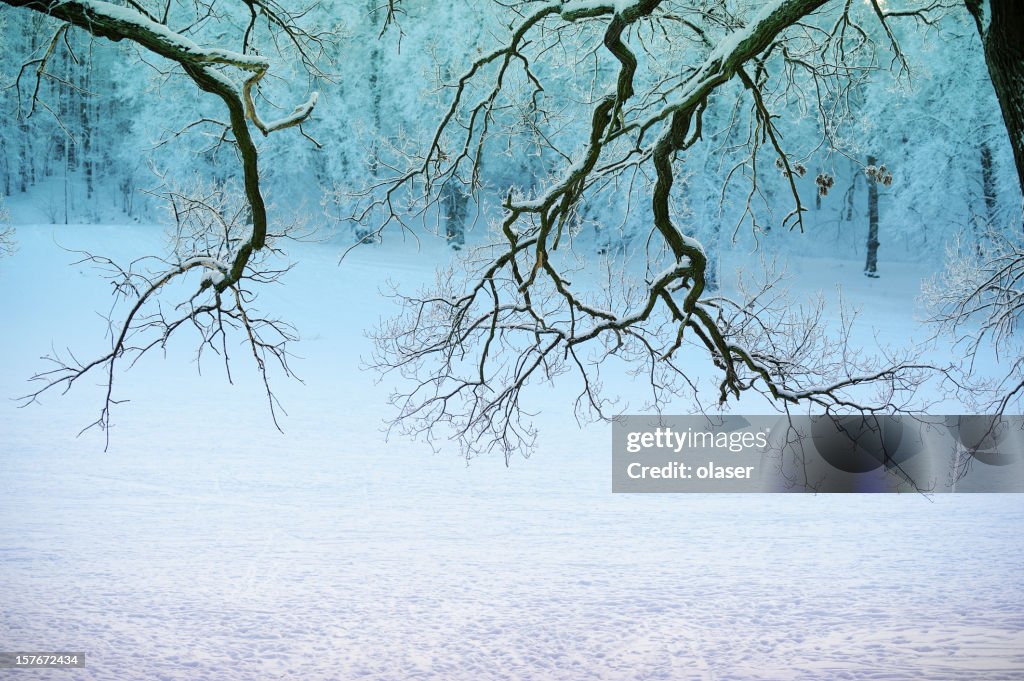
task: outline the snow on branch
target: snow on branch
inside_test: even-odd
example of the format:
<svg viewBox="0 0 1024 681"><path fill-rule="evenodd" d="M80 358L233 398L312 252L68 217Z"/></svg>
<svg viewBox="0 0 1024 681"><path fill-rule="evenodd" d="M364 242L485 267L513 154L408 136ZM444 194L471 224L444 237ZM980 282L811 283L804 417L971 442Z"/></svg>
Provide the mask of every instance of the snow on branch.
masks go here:
<svg viewBox="0 0 1024 681"><path fill-rule="evenodd" d="M277 427L280 407L270 385L270 368L275 365L285 376L294 377L289 361L289 344L298 338L294 328L285 321L261 313L256 306L257 293L253 285L278 283L291 267L272 267L268 256L281 257L277 241L300 236L300 224L290 225L279 233L270 235L267 247L248 262L245 276L235 281L228 280L233 263L229 256L246 229L247 204L229 187L213 185L168 190L165 196L175 223L170 235L175 251L168 257L145 257L123 266L104 256L85 251L74 251L80 258L75 264L92 266L114 285L114 307L107 317L110 351L85 362L69 350L43 357L52 367L31 377L42 386L22 398L22 407L35 402L49 392L66 392L87 375L101 374L105 393L99 417L83 430L96 427L102 430L109 446L111 409L122 401L114 397L118 366L130 367L153 350L165 350L174 338L192 331L198 339L195 361L200 366L208 353L222 362L228 380L232 382L231 342L237 335L252 356L265 391L272 420ZM176 281L180 287L195 286L193 295L169 306L160 299Z"/></svg>
<svg viewBox="0 0 1024 681"><path fill-rule="evenodd" d="M256 73L265 72L270 66L269 60L258 55L245 54L220 48L202 47L187 37L175 32L135 9L97 0L3 0L8 5L36 10L80 27L95 35L117 41L128 39L159 55L176 62L203 65L225 64Z"/></svg>
<svg viewBox="0 0 1024 681"><path fill-rule="evenodd" d="M275 425L277 404L268 382L267 365L273 361L289 376L287 345L296 335L285 322L259 315L252 306L256 295L249 285L276 282L289 267L273 268L264 262L267 255L281 255L270 243L276 236L268 231L267 209L261 188L258 152L249 128L250 123L263 134L299 125L310 117L318 99L316 92L289 114L276 120L264 121L255 110L254 92L271 67L268 58L249 52L249 39L257 17L256 7L297 46L307 67L314 63L301 44L306 39L316 42L320 39L290 23L294 15L272 0L251 0L252 20L242 39L243 51L204 46L167 26L167 11L161 22L134 3L131 8L97 0L1 0L7 5L29 9L55 18L111 41L127 40L178 64L199 88L220 98L228 110L228 124L240 156L241 182L196 195L169 194L178 228L174 241L177 249L173 258L144 259L124 268L93 253L82 253L83 261L101 267L115 284L115 297L130 304L121 318L110 317L111 351L91 361L81 362L70 352L48 358L56 367L35 376L44 386L25 398L30 403L54 387L67 391L79 378L99 370L105 374L106 396L100 416L94 424L106 432L109 444L109 412L116 401L113 396L115 369L124 357L130 364L155 347L164 347L179 330L192 327L199 333L199 354L206 350L222 355L230 381L227 338L232 329L245 337L263 381ZM202 270L192 296L168 309L158 301L172 282L185 281L194 270ZM60 28L37 67L42 69L64 28ZM232 186L236 205L228 207L227 188ZM243 73L241 86L231 74L233 68Z"/></svg>
<svg viewBox="0 0 1024 681"><path fill-rule="evenodd" d="M712 294L708 282L709 252L681 225L671 206L679 153L701 142L703 114L711 97L730 80L738 78L751 99L752 155L761 143L770 144L789 183L796 207L786 219L799 223L803 211L789 160L769 106L765 73L769 52L788 53L786 32L823 6L828 0L772 0L743 21L733 18L719 26L698 11L683 19L667 11L664 0L526 3L501 46L475 59L451 85L451 99L428 143L406 170L370 189L371 202L355 219L386 212L377 230L410 217L394 208L396 194L422 190L421 215L439 202L445 186L468 174L475 188L489 138L496 136L514 68L534 105L545 88L538 63L555 45L597 34L594 44L571 44L572 52L605 54L615 69L612 86L595 91L586 116L578 116L580 145L570 155L548 146L565 161L550 181L529 193L510 189L501 205L505 214L494 226L499 241L468 255L465 278L452 271L439 275L436 285L414 294L394 291L406 314L378 329L375 369L401 373L412 387L395 395L398 428L433 438L438 427L451 427L469 456L487 451L528 451L534 436L525 397L531 386L571 372L582 387L577 400L578 414L606 418L612 405L601 393L601 366L623 360L650 385L650 406L658 407L682 392L700 393L688 355L704 353L718 371L717 401L723 403L753 389L780 404L812 403L826 409L889 411L900 409L931 367L911 353L875 358L861 355L850 346L848 319L830 334L822 320L823 303L794 311L780 294L777 280L769 278L736 301ZM583 283L592 267L573 251L573 233L582 205L600 188L629 184L642 177L652 219L647 244L647 274L640 285L628 285L623 273L611 273L599 291ZM650 80L630 42L642 23L665 20L685 24L705 50L697 60L682 61L671 78ZM584 20L600 27L595 33L581 33L569 27ZM863 398L865 389L877 389L874 399ZM818 54L830 47L826 36Z"/></svg>

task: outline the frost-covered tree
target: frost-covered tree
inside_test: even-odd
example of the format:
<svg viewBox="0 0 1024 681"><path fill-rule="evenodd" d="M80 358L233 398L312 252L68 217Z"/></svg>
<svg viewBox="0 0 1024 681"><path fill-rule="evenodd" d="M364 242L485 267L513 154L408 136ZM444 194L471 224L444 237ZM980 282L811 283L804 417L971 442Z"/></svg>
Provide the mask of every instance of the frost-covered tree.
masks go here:
<svg viewBox="0 0 1024 681"><path fill-rule="evenodd" d="M993 150L1006 138L990 124L969 131L976 144L980 194L983 207L974 221L974 244L956 240L948 246L947 268L926 287L924 298L931 310L931 321L968 357L994 349L1003 373L992 379L971 379L965 383L970 394L963 395L977 410L1001 413L1013 407L1019 408L1024 390L1024 344L1020 335L1024 316L1024 218L1019 196L1000 187L1010 173L999 173ZM1003 123L1010 139L1019 186L1024 192L1024 54L1019 39L1024 29L1024 16L1018 3L1007 0L966 0L982 40L988 72L999 100ZM1009 211L1000 207L1008 192L1014 199Z"/></svg>
<svg viewBox="0 0 1024 681"><path fill-rule="evenodd" d="M980 353L995 352L1000 359L1001 376L971 379L962 385L961 399L980 412L1004 413L1010 406L1016 404L1024 390L1024 344L1020 336L1024 319L1024 246L1019 234L1007 234L992 232L981 247L955 241L949 246L947 268L926 285L923 298L929 307L932 323L949 337L965 356L973 358Z"/></svg>
<svg viewBox="0 0 1024 681"><path fill-rule="evenodd" d="M526 386L572 372L582 386L576 406L587 415L608 416L608 403L600 390L600 367L622 359L650 384L652 405L658 406L680 392L698 392L689 367L701 353L719 369L717 398L720 403L753 389L783 404L810 403L825 409L885 410L898 408L898 391L914 386L920 365L910 355L867 361L845 342L846 329L831 337L822 328L819 308L803 316L776 300L771 281L738 298L715 295L709 287L709 251L679 207L681 186L706 142L705 126L713 116L728 121L719 138L736 140L719 154L727 160L722 201L731 185L740 187L739 213L757 230L805 228L808 193L828 194L834 173L807 171L847 153L836 131L855 115L855 93L879 71L890 71L897 80L911 75L911 63L899 39L898 23L929 27L963 6L949 2L831 3L824 0L774 0L768 3L691 2L663 0L599 1L513 2L506 13L509 28L495 46L477 53L450 83L450 103L427 142L385 189L374 206L392 208L384 223L407 221L410 211L394 211L396 197L419 192L422 198L412 214L429 214L452 182L483 175L495 152L494 140L509 136L523 102L546 101L541 133L550 155L559 159L554 175L534 190L512 187L501 201L495 241L469 259L465 276L442 275L434 289L401 296L407 313L378 332L378 369L401 371L412 387L395 396L401 426L429 436L439 427L451 427L470 453L528 448L533 437L523 396ZM586 268L572 246L582 214L611 195L647 228L641 235L647 275L632 288L616 278L596 293L583 284ZM891 175L866 159L860 166L867 176L873 233L868 245L878 247L878 184L891 184ZM815 117L815 136L790 137L792 118ZM856 399L864 383L882 387L879 401ZM545 97L552 91L573 93L553 102ZM790 208L783 216L771 215L785 199ZM866 271L874 275L875 257L871 252ZM987 23L982 35L995 35Z"/></svg>
<svg viewBox="0 0 1024 681"><path fill-rule="evenodd" d="M993 92L973 21L967 11L948 13L942 20L922 27L899 23L893 26L910 69L898 79L872 77L860 88L854 114L840 129L842 149L856 162L853 168L856 191L849 196L857 214L870 216L870 198L863 194L877 193L879 239L888 245L902 241L918 253L941 256L952 238L980 243L986 230L1002 225L1021 209L1012 153ZM864 163L881 171L871 173Z"/></svg>

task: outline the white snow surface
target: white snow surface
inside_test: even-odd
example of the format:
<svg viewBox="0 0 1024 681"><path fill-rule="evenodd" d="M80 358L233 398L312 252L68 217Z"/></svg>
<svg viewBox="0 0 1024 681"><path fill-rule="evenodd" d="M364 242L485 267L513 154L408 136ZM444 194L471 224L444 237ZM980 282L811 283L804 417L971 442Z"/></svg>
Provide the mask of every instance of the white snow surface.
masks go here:
<svg viewBox="0 0 1024 681"><path fill-rule="evenodd" d="M1024 497L1017 495L612 495L609 426L577 427L569 415L569 390L556 387L540 397L541 447L530 460L480 459L466 466L453 447L429 448L380 433L388 386L356 368L370 347L361 332L390 310L375 290L386 274L406 280L427 279L432 258L394 241L356 251L338 268L336 248L314 243L293 249L299 264L282 287L265 293L263 307L295 323L303 335L294 367L307 383L275 382L285 409L283 436L274 430L243 347L236 348L233 387L214 361L204 363L202 376L188 369L194 348L182 341L119 376L119 396L133 401L115 407L111 448L104 454L102 434L74 435L99 412L98 378L23 410L7 400L0 409L0 650L86 651L87 667L73 670L0 670L0 678L21 680L464 679L732 679L996 680L1024 678ZM102 348L108 286L63 249L87 246L118 259L159 251L160 230L138 226L18 226L19 253L1 262L0 393L9 398L28 392L26 381L50 347L71 347L81 359ZM866 281L857 262L798 261L794 266L823 284L843 283L847 297L864 303L885 336L906 339L911 331L913 285L926 271L909 265Z"/></svg>

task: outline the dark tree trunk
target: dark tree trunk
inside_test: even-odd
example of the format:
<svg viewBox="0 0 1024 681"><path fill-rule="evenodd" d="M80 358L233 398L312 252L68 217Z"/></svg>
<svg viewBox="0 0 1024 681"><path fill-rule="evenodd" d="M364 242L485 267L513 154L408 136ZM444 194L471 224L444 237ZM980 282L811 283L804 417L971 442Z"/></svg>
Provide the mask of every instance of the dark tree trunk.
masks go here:
<svg viewBox="0 0 1024 681"><path fill-rule="evenodd" d="M69 125L69 129L74 129L74 116L79 113L76 101L77 93L72 87L58 88L60 120ZM78 155L77 140L71 138L68 134L64 132L63 145L63 151L65 166L65 172L77 169L78 163ZM70 57L64 56L64 71L63 76L66 83L73 83L75 75L72 71Z"/></svg>
<svg viewBox="0 0 1024 681"><path fill-rule="evenodd" d="M85 69L79 69L83 92L79 96L80 122L80 131L82 147L81 160L85 178L86 190L86 198L92 200L94 193L94 163L93 154L95 153L92 136L92 117L90 109L91 104L90 97L85 94L91 91L91 76L92 60L90 59L86 64Z"/></svg>
<svg viewBox="0 0 1024 681"><path fill-rule="evenodd" d="M877 253L879 244L878 235L879 220L878 201L878 188L876 180L868 179L868 207L869 227L867 243L867 256L865 270L865 275L877 279ZM867 162L869 166L875 166L878 160L873 156L867 156Z"/></svg>
<svg viewBox="0 0 1024 681"><path fill-rule="evenodd" d="M982 189L982 197L984 205L984 217L975 215L970 222L974 233L976 254L981 258L985 252L983 246L989 233L995 228L997 217L997 197L996 180L993 156L991 147L987 141L981 141L979 151Z"/></svg>
<svg viewBox="0 0 1024 681"><path fill-rule="evenodd" d="M23 193L37 182L36 169L36 159L32 132L29 121L25 115L21 112L19 123L19 135L21 139L20 150L20 176L19 189ZM35 53L37 46L36 38L38 34L36 30L30 30L30 45L31 53ZM35 24L31 23L29 29L35 29Z"/></svg>
<svg viewBox="0 0 1024 681"><path fill-rule="evenodd" d="M0 161L3 165L3 173L4 181L2 194L5 196L11 196L11 170L7 150L9 147L7 140L4 136L0 136L0 147L3 147L0 151Z"/></svg>
<svg viewBox="0 0 1024 681"><path fill-rule="evenodd" d="M27 120L23 118L19 121L19 160L18 187L20 192L25 193L28 189L31 172L31 160L32 154L29 145L31 137L29 133L29 128Z"/></svg>
<svg viewBox="0 0 1024 681"><path fill-rule="evenodd" d="M982 178L982 189L986 212L985 216L987 229L991 229L995 227L997 201L995 171L993 165L993 157L990 145L983 141L980 147L980 155Z"/></svg>
<svg viewBox="0 0 1024 681"><path fill-rule="evenodd" d="M69 139L65 138L63 146L64 156L64 173L63 177L64 203L64 225L69 224L70 183L69 174L71 170L72 158L72 149L74 148Z"/></svg>
<svg viewBox="0 0 1024 681"><path fill-rule="evenodd" d="M122 204L122 209L125 214L131 216L133 211L133 206L134 192L133 183L130 175L125 174L120 181L120 185Z"/></svg>
<svg viewBox="0 0 1024 681"><path fill-rule="evenodd" d="M381 151L378 137L381 133L382 115L382 53L378 39L371 43L369 58L369 71L367 79L371 101L371 108L373 127L370 135L369 154L367 169L371 178L378 177L380 170L380 155ZM354 225L353 233L357 243L367 243L379 241L379 235L374 235L374 231L361 222ZM366 9L371 22L375 27L378 21L380 4L375 0L368 0Z"/></svg>
<svg viewBox="0 0 1024 681"><path fill-rule="evenodd" d="M1024 10L1020 5L1020 0L965 0L968 9L974 18L983 44L987 67L998 99L1007 131L1009 135L1014 155L1019 184L1024 194L1024 39Z"/></svg>
<svg viewBox="0 0 1024 681"><path fill-rule="evenodd" d="M459 185L457 179L453 178L442 188L441 200L445 221L445 231L447 239L453 249L459 250L464 243L469 195Z"/></svg>
<svg viewBox="0 0 1024 681"><path fill-rule="evenodd" d="M854 201L856 194L857 185L860 178L861 174L855 163L851 161L850 165L851 171L851 178L850 186L844 197L845 201L845 222L851 222L854 217Z"/></svg>
<svg viewBox="0 0 1024 681"><path fill-rule="evenodd" d="M817 191L815 194L815 210L821 210L822 196L821 192ZM823 170L819 169L817 174L820 176Z"/></svg>
<svg viewBox="0 0 1024 681"><path fill-rule="evenodd" d="M369 59L369 66L368 83L372 102L371 106L373 121L373 135L381 135L382 113L381 109L382 103L381 81L382 69L382 53L378 39L372 42ZM369 170L372 177L377 177L379 169L379 146L375 137L371 137L371 151L369 161ZM379 14L379 3L374 0L369 0L367 8L375 29Z"/></svg>

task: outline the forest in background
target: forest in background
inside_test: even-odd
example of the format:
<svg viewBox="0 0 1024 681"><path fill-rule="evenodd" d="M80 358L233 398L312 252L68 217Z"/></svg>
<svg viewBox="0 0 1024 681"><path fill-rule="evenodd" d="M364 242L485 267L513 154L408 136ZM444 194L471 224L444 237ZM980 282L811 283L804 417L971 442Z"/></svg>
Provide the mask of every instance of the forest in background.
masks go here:
<svg viewBox="0 0 1024 681"><path fill-rule="evenodd" d="M835 149L822 147L823 122L804 100L778 101L773 108L788 149L807 170L798 187L809 211L805 233L778 237L772 248L811 253L827 246L838 257L863 257L868 239L869 198L874 185L863 172L868 165L885 166L892 184L877 186L882 260L938 260L957 236L970 244L990 230L1018 229L1020 204L1010 148L974 24L966 11L957 7L929 26L916 22L892 23L908 63L901 66L884 53L848 93L841 116L828 119ZM236 182L236 150L225 141L218 101L204 95L170 63L127 42L102 41L75 27L62 32L51 45L61 23L40 13L0 7L0 40L7 56L0 65L0 107L8 121L0 129L0 195L30 195L51 223L87 223L115 219L118 214L144 222L167 220L165 192L191 184ZM368 2L317 2L301 9L302 22L320 32L314 71L268 47L274 77L261 82L260 105L286 113L298 88L321 93L315 112L298 130L260 140L261 165L269 200L284 210L304 212L315 226L348 241L362 235L349 219L358 206L356 194L374 182L408 147L428 139L451 96L453 82L483 50L491 49L515 15L497 2L405 3L399 25L385 32L386 5ZM689 229L708 247L767 238L779 230L788 189L771 153L749 161L742 139L750 123L738 80L718 90L703 119L707 143L689 150L681 160L685 178L679 196ZM586 115L585 94L614 69L600 61L573 63L571 44L547 64L544 93L534 102L521 83L505 111L507 128L493 139L481 179L491 208L512 186L531 193L558 169L561 160L543 139L538 120L556 120L562 147L572 149L584 140L563 120ZM618 192L589 202L581 213L581 232L591 235L597 248L627 244L647 233L650 216ZM435 229L457 239L478 214L464 192L454 190L433 217ZM760 177L756 227L750 230L745 187L735 180L738 161L741 175ZM884 43L883 25L863 21L873 40ZM823 196L814 180L823 173L834 181ZM216 42L221 22L208 20L210 42ZM38 61L49 51L44 76L36 83ZM853 7L867 16L871 9L866 1Z"/></svg>

